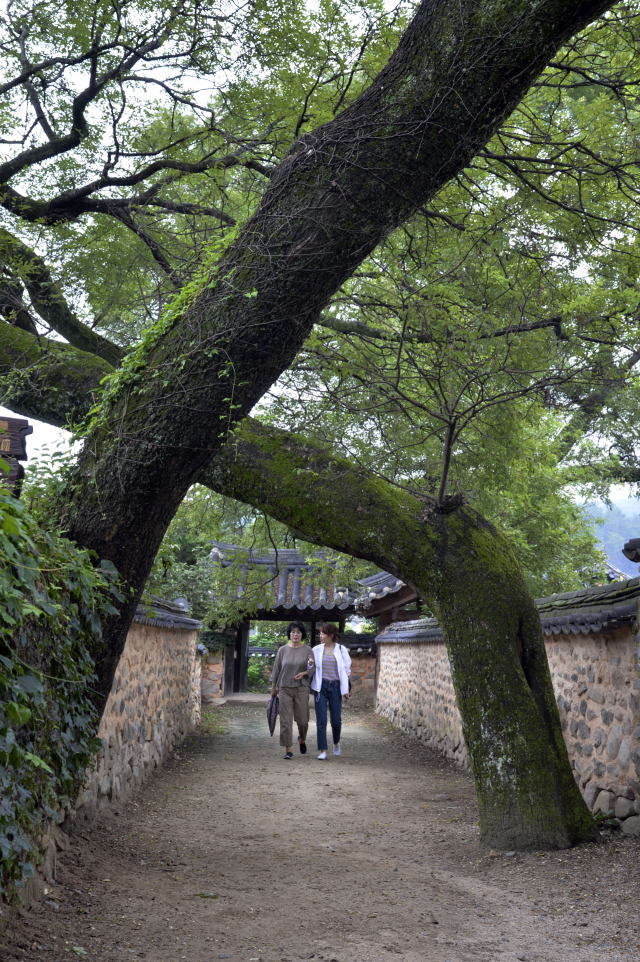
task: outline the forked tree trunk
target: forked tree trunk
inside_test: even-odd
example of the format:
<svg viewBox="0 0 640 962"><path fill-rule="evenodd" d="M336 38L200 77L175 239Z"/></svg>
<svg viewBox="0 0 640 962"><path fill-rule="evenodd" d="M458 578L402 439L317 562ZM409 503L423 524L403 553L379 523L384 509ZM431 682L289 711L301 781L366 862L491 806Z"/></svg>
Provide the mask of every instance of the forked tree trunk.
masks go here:
<svg viewBox="0 0 640 962"><path fill-rule="evenodd" d="M436 613L446 639L454 685L478 795L482 843L503 849L563 848L594 838L594 824L573 778L562 733L538 613L510 544L498 530L466 505L442 510L351 466L347 461L297 438L248 420L206 475L205 482L215 490L261 508L313 540L375 563L406 581Z"/></svg>
<svg viewBox="0 0 640 962"><path fill-rule="evenodd" d="M149 333L136 356L125 360L118 385L89 434L75 475L70 481L65 523L70 538L116 564L128 591L121 616L104 624L105 647L98 661L98 689L107 696L131 619L166 529L186 493L222 445L230 428L245 416L293 360L326 304L355 269L396 226L427 202L471 161L502 124L560 45L612 4L607 0L422 0L396 50L369 88L331 122L301 137L276 169L258 209L208 277L181 295L173 320L154 335Z"/></svg>
<svg viewBox="0 0 640 962"><path fill-rule="evenodd" d="M99 692L106 699L136 605L168 525L192 482L201 480L234 423L244 417L294 357L332 295L385 236L461 171L496 131L564 41L613 4L605 0L422 0L399 46L372 85L334 121L298 140L276 170L261 205L219 264L219 271L184 299L172 322L125 364L119 384L88 437L77 471L70 481L64 515L68 534L79 544L114 562L124 580L128 598L119 617L107 621L97 665ZM421 516L423 504L311 448L309 456L324 468L322 477L289 474L295 443L288 453L280 439L262 436L254 452L259 467L242 457L221 459L210 475L211 483L265 509L325 543L374 561L413 584L438 613L449 644L454 678L480 797L484 840L497 845L563 846L590 836L590 824L568 767L535 610L509 546L498 532L467 508ZM34 400L45 385L38 380L22 408L35 414ZM55 384L56 366L52 360L45 372ZM81 408L83 399L74 395L72 409ZM305 455L295 455L304 472Z"/></svg>

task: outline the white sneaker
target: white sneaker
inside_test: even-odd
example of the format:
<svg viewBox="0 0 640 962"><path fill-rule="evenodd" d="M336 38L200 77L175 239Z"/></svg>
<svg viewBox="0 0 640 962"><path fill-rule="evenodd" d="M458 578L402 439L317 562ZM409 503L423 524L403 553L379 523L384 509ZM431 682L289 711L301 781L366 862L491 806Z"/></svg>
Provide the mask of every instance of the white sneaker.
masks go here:
<svg viewBox="0 0 640 962"><path fill-rule="evenodd" d="M333 745L333 752L335 756L339 756L341 752L340 744L339 743Z"/></svg>
<svg viewBox="0 0 640 962"><path fill-rule="evenodd" d="M327 751L321 751L319 755L318 756L318 760L326 760L327 755L326 752Z"/></svg>

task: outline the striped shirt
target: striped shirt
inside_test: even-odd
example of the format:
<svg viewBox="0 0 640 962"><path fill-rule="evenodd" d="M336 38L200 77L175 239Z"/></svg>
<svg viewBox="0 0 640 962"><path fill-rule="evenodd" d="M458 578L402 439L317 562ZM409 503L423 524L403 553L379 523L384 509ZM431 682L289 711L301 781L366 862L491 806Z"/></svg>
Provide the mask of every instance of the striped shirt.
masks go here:
<svg viewBox="0 0 640 962"><path fill-rule="evenodd" d="M328 654L324 652L322 662L322 679L329 681L339 680L340 678L336 659L334 653Z"/></svg>

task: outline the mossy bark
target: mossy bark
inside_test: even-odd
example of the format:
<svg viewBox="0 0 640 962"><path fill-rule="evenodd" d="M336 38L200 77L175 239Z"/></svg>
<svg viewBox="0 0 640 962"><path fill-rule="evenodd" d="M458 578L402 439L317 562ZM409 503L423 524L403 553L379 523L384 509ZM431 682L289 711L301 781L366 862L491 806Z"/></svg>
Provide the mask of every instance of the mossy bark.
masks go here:
<svg viewBox="0 0 640 962"><path fill-rule="evenodd" d="M198 480L236 422L243 418L293 359L330 298L370 252L404 219L433 198L449 179L461 171L501 125L558 47L612 4L604 0L423 0L393 56L369 88L333 121L298 140L275 171L260 206L193 300L153 344L103 411L103 416L90 434L70 486L64 527L77 543L114 562L127 586L127 599L119 617L104 625L105 655L97 667L102 698L107 696L138 600L167 527L191 484Z"/></svg>
<svg viewBox="0 0 640 962"><path fill-rule="evenodd" d="M23 282L29 294L33 307L50 326L81 352L86 352L101 358L111 365L117 365L126 352L81 322L71 310L59 287L54 281L44 260L23 242L4 228L0 226L0 263L8 265Z"/></svg>
<svg viewBox="0 0 640 962"><path fill-rule="evenodd" d="M593 822L572 776L553 690L538 613L510 544L497 529L466 505L444 510L404 492L304 440L247 420L202 479L213 489L259 507L313 540L375 563L398 576L415 589L436 614L446 638L455 689L478 794L482 843L501 849L565 848L594 837Z"/></svg>
<svg viewBox="0 0 640 962"><path fill-rule="evenodd" d="M107 361L61 342L38 336L0 321L0 402L27 417L33 417L59 427L66 427L85 416L100 389L100 381L115 370Z"/></svg>

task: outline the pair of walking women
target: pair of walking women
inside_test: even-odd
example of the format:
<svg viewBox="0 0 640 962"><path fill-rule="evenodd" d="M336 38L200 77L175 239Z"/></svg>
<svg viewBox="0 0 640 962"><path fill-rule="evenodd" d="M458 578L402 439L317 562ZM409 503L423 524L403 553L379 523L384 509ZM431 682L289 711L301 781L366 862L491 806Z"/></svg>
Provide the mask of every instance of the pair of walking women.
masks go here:
<svg viewBox="0 0 640 962"><path fill-rule="evenodd" d="M303 642L306 637L306 630L300 622L292 622L286 627L290 644L280 648L276 656L271 681L273 698L278 693L280 708L280 744L286 751L284 758L290 761L293 757L293 723L297 723L300 754L307 754L306 740L309 722L309 688L314 694L319 760L325 760L327 756L327 715L329 714L332 732L334 755L340 755L341 718L342 698L349 698L349 679L351 660L347 649L339 643L339 632L334 624L321 624L320 629L320 644L311 648Z"/></svg>

